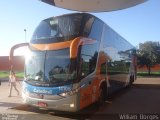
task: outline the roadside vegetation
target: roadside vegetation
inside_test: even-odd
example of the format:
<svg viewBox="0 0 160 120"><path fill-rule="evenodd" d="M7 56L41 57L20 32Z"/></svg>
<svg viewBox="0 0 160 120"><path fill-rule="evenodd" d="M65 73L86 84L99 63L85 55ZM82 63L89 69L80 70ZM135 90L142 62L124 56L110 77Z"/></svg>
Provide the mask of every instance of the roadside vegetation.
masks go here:
<svg viewBox="0 0 160 120"><path fill-rule="evenodd" d="M8 78L9 76L10 71L0 71L0 78ZM23 78L24 76L24 71L15 71L17 77L19 78Z"/></svg>
<svg viewBox="0 0 160 120"><path fill-rule="evenodd" d="M148 42L142 43L139 44L139 49L137 51L137 62L140 68L144 67L145 65L147 68L148 72L148 76L151 75L151 76L154 75L158 75L159 73L157 72L158 73L154 72L154 74L151 70L151 68L157 65L158 64L160 64L160 43L158 42L146 41ZM147 73L143 73L142 75L147 75ZM160 72L160 70L158 70L159 72Z"/></svg>
<svg viewBox="0 0 160 120"><path fill-rule="evenodd" d="M147 73L149 72L137 72L137 77L160 77L160 71L158 72L150 72L150 74Z"/></svg>

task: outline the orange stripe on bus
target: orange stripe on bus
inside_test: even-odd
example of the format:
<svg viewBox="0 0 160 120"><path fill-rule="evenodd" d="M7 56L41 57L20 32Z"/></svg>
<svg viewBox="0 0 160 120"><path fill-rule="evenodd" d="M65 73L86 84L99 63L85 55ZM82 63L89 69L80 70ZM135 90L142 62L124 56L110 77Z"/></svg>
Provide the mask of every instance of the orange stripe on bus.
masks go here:
<svg viewBox="0 0 160 120"><path fill-rule="evenodd" d="M92 44L96 43L96 40L85 38L77 38L73 40L70 46L70 56L71 58L75 58L77 55L79 46L87 44Z"/></svg>
<svg viewBox="0 0 160 120"><path fill-rule="evenodd" d="M74 58L77 57L77 54L79 46L87 44L93 44L97 41L95 40L86 38L82 38L78 37L79 38L76 38L73 40L62 42L57 43L43 44L30 44L30 46L32 49L41 50L41 51L46 50L57 50L61 49L70 48L70 58Z"/></svg>
<svg viewBox="0 0 160 120"><path fill-rule="evenodd" d="M45 50L57 50L66 48L70 47L70 45L72 41L67 41L63 42L56 43L44 44L30 44L30 45L33 49L42 50L42 51Z"/></svg>

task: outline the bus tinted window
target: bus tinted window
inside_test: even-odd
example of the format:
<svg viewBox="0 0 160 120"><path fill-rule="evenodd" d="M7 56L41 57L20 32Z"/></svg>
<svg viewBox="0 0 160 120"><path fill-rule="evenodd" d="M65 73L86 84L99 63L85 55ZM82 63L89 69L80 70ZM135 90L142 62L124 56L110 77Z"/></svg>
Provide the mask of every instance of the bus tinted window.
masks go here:
<svg viewBox="0 0 160 120"><path fill-rule="evenodd" d="M85 23L84 24L83 36L86 37L89 35L91 30L92 26L93 23L95 18L88 16L87 15L84 19Z"/></svg>
<svg viewBox="0 0 160 120"><path fill-rule="evenodd" d="M122 37L115 32L109 27L106 25L105 28L104 32L104 36L103 40L104 38L103 42L104 40L103 46L104 48L109 47L115 48L119 51L123 51L127 50L131 48L133 48L133 46Z"/></svg>
<svg viewBox="0 0 160 120"><path fill-rule="evenodd" d="M103 22L100 21L96 19L95 20L92 26L90 33L88 37L92 38L99 41L101 40L101 38L103 27Z"/></svg>
<svg viewBox="0 0 160 120"><path fill-rule="evenodd" d="M36 29L32 37L31 43L43 43L60 42L69 40L73 40L72 39L79 36L80 28L81 27L82 15L72 15L68 16L64 16L55 18L50 18L43 21L40 24Z"/></svg>
<svg viewBox="0 0 160 120"><path fill-rule="evenodd" d="M48 51L46 55L46 59L45 70L46 79L50 81L51 83L64 82L65 82L75 79L76 75L75 77L76 72L73 70L74 71L70 71L70 64L69 49L61 49L63 50L52 51Z"/></svg>
<svg viewBox="0 0 160 120"><path fill-rule="evenodd" d="M74 61L70 59L69 52L70 52L69 49L60 49L62 50L50 51L31 51L32 54L26 60L26 65L25 76L27 81L45 82L48 83L59 83L73 81L75 78L76 80L76 68L74 63L71 63L72 61L75 62Z"/></svg>
<svg viewBox="0 0 160 120"><path fill-rule="evenodd" d="M85 45L82 47L81 56L81 60L82 64L81 68L82 66L81 71L82 72L81 76L84 77L91 73L95 70L97 61L98 53L98 44L93 44L95 45Z"/></svg>
<svg viewBox="0 0 160 120"><path fill-rule="evenodd" d="M35 52L31 52L27 57L25 60L26 61L25 64L26 62L25 73L26 75L25 76L27 80L42 81L43 81L44 75L44 64L45 56L45 52L37 51L33 51Z"/></svg>

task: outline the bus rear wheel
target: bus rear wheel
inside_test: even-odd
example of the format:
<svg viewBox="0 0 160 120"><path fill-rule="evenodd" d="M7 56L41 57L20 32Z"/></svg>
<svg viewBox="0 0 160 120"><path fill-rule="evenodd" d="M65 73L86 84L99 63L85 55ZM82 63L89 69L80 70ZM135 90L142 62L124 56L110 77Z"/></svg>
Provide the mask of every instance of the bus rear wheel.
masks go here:
<svg viewBox="0 0 160 120"><path fill-rule="evenodd" d="M129 85L127 86L131 86L134 81L134 75L131 75L130 78Z"/></svg>
<svg viewBox="0 0 160 120"><path fill-rule="evenodd" d="M104 89L102 88L100 88L99 98L98 103L99 106L102 106L104 104L106 97L105 93L106 93Z"/></svg>

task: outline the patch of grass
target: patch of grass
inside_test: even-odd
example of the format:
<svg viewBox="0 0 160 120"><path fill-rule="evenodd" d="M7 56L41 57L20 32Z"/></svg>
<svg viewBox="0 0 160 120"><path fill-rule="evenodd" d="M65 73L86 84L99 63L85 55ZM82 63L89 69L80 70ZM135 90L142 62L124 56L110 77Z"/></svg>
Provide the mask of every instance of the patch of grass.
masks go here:
<svg viewBox="0 0 160 120"><path fill-rule="evenodd" d="M151 72L150 76L148 73L149 72L137 72L137 76L140 77L160 77L160 72Z"/></svg>
<svg viewBox="0 0 160 120"><path fill-rule="evenodd" d="M22 71L20 72L16 72L16 76L20 78L23 78L24 76L24 72Z"/></svg>
<svg viewBox="0 0 160 120"><path fill-rule="evenodd" d="M7 71L0 71L0 78L5 78L9 76L9 72Z"/></svg>
<svg viewBox="0 0 160 120"><path fill-rule="evenodd" d="M9 76L10 71L0 71L0 78L8 78ZM22 71L15 71L17 77L19 78L23 78L24 76L24 72Z"/></svg>

